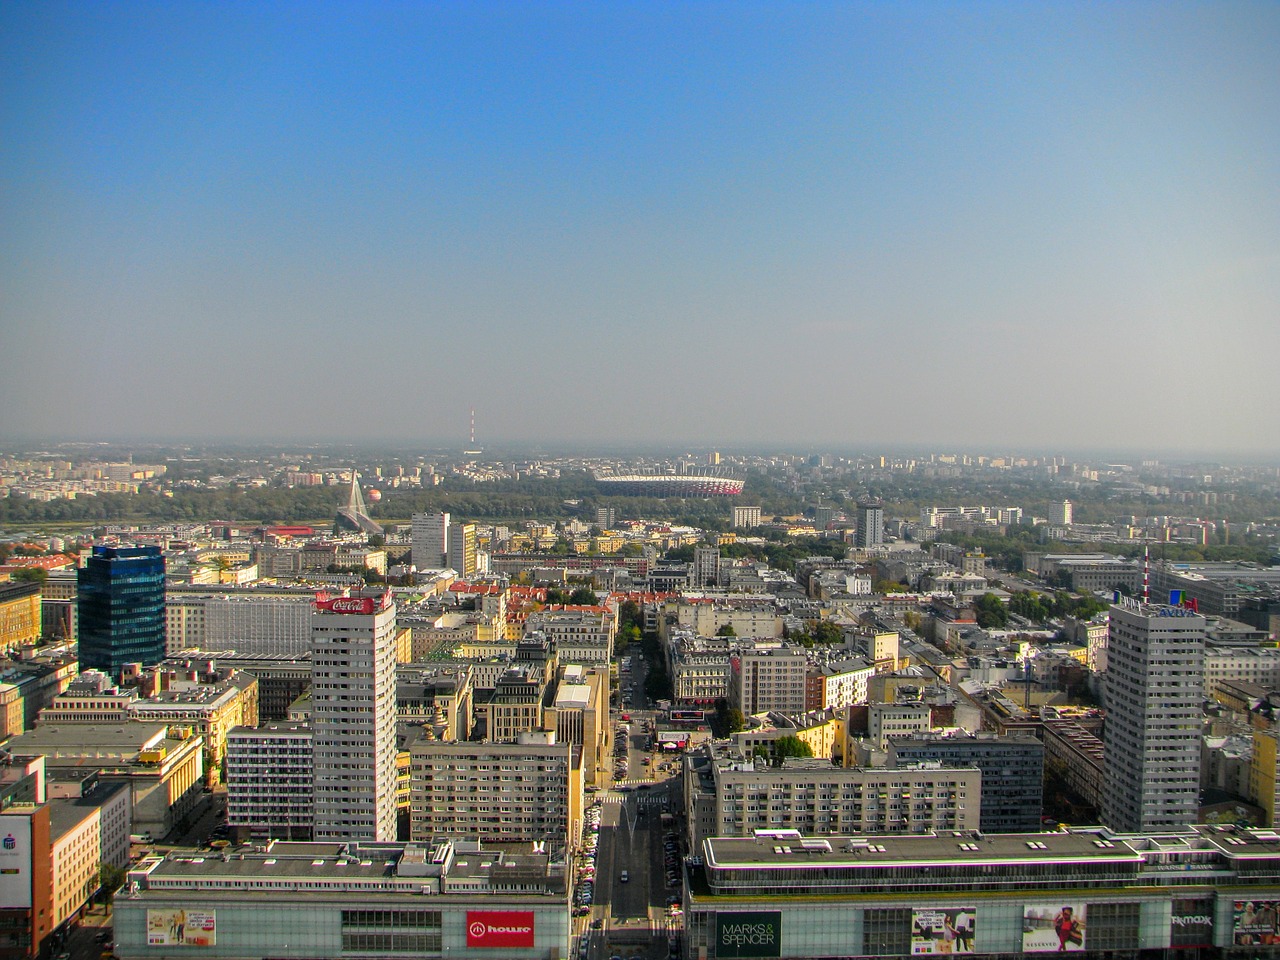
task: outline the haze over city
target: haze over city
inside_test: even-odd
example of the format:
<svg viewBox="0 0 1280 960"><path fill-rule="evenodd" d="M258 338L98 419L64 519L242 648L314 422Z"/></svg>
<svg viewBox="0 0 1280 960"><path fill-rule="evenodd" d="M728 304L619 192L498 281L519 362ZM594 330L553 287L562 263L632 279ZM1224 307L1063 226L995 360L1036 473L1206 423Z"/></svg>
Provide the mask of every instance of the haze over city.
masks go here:
<svg viewBox="0 0 1280 960"><path fill-rule="evenodd" d="M1275 4L476 4L167 5L55 3L0 7L0 406L5 437L465 441L472 407L485 443L572 441L850 448L873 444L1127 450L1272 457L1280 418L1273 391L1280 346L1280 86L1275 83L1280 10Z"/></svg>

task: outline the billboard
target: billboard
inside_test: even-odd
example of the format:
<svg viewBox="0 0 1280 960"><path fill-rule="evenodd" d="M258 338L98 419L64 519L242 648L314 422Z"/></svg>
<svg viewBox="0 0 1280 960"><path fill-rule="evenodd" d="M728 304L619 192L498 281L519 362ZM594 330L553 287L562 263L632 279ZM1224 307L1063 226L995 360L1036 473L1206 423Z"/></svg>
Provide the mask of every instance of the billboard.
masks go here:
<svg viewBox="0 0 1280 960"><path fill-rule="evenodd" d="M1086 907L1084 903L1062 903L1057 901L1024 905L1022 948L1024 952L1062 952L1083 950L1085 946Z"/></svg>
<svg viewBox="0 0 1280 960"><path fill-rule="evenodd" d="M911 955L954 954L971 954L975 952L974 945L976 909L972 907L954 908L917 908L912 911Z"/></svg>
<svg viewBox="0 0 1280 960"><path fill-rule="evenodd" d="M30 816L0 816L0 908L31 908L33 904L32 879L32 837Z"/></svg>
<svg viewBox="0 0 1280 960"><path fill-rule="evenodd" d="M379 601L374 598L362 597L355 598L347 597L339 597L328 600L317 600L315 605L318 609L341 614L358 614L369 615L377 612Z"/></svg>
<svg viewBox="0 0 1280 960"><path fill-rule="evenodd" d="M1174 899L1172 904L1170 946L1175 948L1188 947L1213 947L1214 905L1213 899Z"/></svg>
<svg viewBox="0 0 1280 960"><path fill-rule="evenodd" d="M168 909L147 909L147 945L152 946L173 946L210 947L216 944L216 910L193 910L181 908Z"/></svg>
<svg viewBox="0 0 1280 960"><path fill-rule="evenodd" d="M533 911L467 911L467 947L488 948L514 947L533 948L535 925Z"/></svg>
<svg viewBox="0 0 1280 960"><path fill-rule="evenodd" d="M715 933L715 957L720 958L744 958L781 957L781 911L773 912L751 912L717 913Z"/></svg>
<svg viewBox="0 0 1280 960"><path fill-rule="evenodd" d="M1250 901L1235 901L1233 905L1233 944L1245 946L1280 944L1280 923L1276 920L1280 914L1280 900L1252 900Z"/></svg>

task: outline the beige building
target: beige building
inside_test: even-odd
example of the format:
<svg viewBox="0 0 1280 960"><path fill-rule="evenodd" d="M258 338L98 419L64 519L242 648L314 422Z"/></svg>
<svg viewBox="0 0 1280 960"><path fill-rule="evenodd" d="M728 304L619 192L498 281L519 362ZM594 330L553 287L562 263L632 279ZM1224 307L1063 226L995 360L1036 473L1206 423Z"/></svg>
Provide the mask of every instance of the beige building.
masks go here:
<svg viewBox="0 0 1280 960"><path fill-rule="evenodd" d="M581 833L583 783L579 749L575 745L556 743L554 734L526 735L518 743L447 743L420 739L410 745L410 838L418 842L446 836L476 838L482 841L549 841L553 848L575 845Z"/></svg>
<svg viewBox="0 0 1280 960"><path fill-rule="evenodd" d="M59 653L18 660L0 660L0 674L6 678L0 685L0 737L15 736L33 727L41 710L48 706L61 693L66 690L78 673L78 661L69 653Z"/></svg>
<svg viewBox="0 0 1280 960"><path fill-rule="evenodd" d="M806 709L806 678L808 665L805 650L802 646L783 645L775 648L743 649L731 663L730 695L732 700L745 715L769 712L777 712L790 715L804 713Z"/></svg>
<svg viewBox="0 0 1280 960"><path fill-rule="evenodd" d="M7 745L14 755L44 755L52 797L57 787L78 795L86 779L96 773L103 782L121 781L128 784L132 807L133 831L163 838L193 810L203 791L203 739L186 729L174 729L172 737L165 723L127 722L120 724L44 724L12 740Z"/></svg>
<svg viewBox="0 0 1280 960"><path fill-rule="evenodd" d="M807 836L898 832L917 833L975 830L979 825L981 801L981 771L975 768L951 769L936 766L902 769L837 768L825 759L787 759L781 766L708 747L687 759L685 776L686 806L692 843L698 848L705 837L752 836L756 830L796 829Z"/></svg>
<svg viewBox="0 0 1280 960"><path fill-rule="evenodd" d="M126 783L101 783L85 797L50 801L50 847L53 924L55 928L75 917L101 887L100 868L103 863L123 868L129 863L131 824L130 792Z"/></svg>
<svg viewBox="0 0 1280 960"><path fill-rule="evenodd" d="M42 626L41 603L41 590L39 584L24 582L0 583L0 652L6 652L25 645L34 645L40 640Z"/></svg>
<svg viewBox="0 0 1280 960"><path fill-rule="evenodd" d="M609 785L609 761L612 737L609 719L609 676L607 668L585 668L576 663L562 667L552 704L546 712L544 723L549 728L555 727L557 741L581 747L584 778L596 787L603 788Z"/></svg>
<svg viewBox="0 0 1280 960"><path fill-rule="evenodd" d="M398 722L427 726L435 739L443 741L468 740L471 734L474 694L472 665L464 663L419 664L400 665L397 669L396 705Z"/></svg>
<svg viewBox="0 0 1280 960"><path fill-rule="evenodd" d="M740 603L730 602L704 602L682 601L670 605L667 614L675 619L672 627L706 637L715 636L721 628L732 627L734 634L741 638L755 638L768 639L780 637L783 631L783 621L772 601L752 600ZM667 618L663 617L660 621L665 629Z"/></svg>
<svg viewBox="0 0 1280 960"><path fill-rule="evenodd" d="M259 721L258 680L248 673L238 672L225 680L208 684L187 680L168 679L166 688L153 696L135 701L129 708L130 717L137 720L163 722L173 727L189 727L199 734L205 746L204 765L207 785L211 787L222 782L228 732L238 726L256 727Z"/></svg>
<svg viewBox="0 0 1280 960"><path fill-rule="evenodd" d="M221 782L226 749L226 734L236 726L255 726L259 723L258 682L250 673L238 672L227 678L209 683L198 682L192 673L181 679L171 673L148 674L146 680L164 689L145 697L135 689L117 689L105 674L95 670L85 672L39 716L42 724L116 724L134 721L162 723L174 729L186 728L200 735L206 751L203 765L208 785L213 786Z"/></svg>
<svg viewBox="0 0 1280 960"><path fill-rule="evenodd" d="M587 665L608 664L612 658L617 626L616 610L598 607L577 608L546 610L531 614L525 622L525 636L540 634L553 644L557 659L562 663L576 663Z"/></svg>

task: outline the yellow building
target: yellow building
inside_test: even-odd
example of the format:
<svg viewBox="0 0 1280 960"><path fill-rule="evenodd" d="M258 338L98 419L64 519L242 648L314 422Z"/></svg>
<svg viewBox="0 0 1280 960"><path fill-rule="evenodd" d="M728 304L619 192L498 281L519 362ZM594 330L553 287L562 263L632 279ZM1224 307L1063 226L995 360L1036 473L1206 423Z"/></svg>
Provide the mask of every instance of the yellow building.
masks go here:
<svg viewBox="0 0 1280 960"><path fill-rule="evenodd" d="M23 645L37 643L41 635L41 592L39 584L27 582L7 582L0 585L0 652L7 652Z"/></svg>
<svg viewBox="0 0 1280 960"><path fill-rule="evenodd" d="M1277 826L1277 795L1280 791L1280 764L1278 764L1278 740L1280 733L1273 727L1265 730L1255 729L1253 733L1253 747L1250 774L1250 785L1255 803L1265 811L1265 826Z"/></svg>

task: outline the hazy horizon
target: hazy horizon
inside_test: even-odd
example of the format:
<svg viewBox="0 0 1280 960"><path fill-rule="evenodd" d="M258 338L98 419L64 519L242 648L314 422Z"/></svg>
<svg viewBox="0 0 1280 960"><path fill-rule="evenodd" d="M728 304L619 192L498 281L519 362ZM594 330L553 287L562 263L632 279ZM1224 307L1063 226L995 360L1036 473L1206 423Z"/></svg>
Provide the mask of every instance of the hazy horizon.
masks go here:
<svg viewBox="0 0 1280 960"><path fill-rule="evenodd" d="M0 6L0 408L11 437L149 437L160 443L344 441L465 447L472 407L480 445L728 449L1001 451L1280 461L1280 85L1276 81L1280 5L1270 4L467 4L161 5L124 2Z"/></svg>

